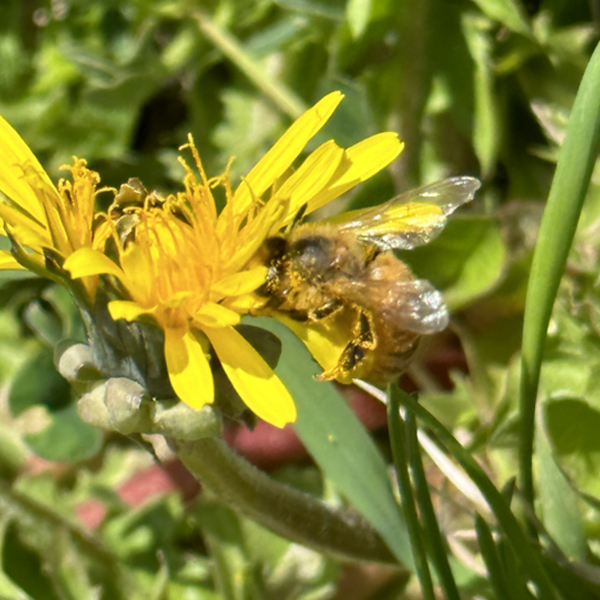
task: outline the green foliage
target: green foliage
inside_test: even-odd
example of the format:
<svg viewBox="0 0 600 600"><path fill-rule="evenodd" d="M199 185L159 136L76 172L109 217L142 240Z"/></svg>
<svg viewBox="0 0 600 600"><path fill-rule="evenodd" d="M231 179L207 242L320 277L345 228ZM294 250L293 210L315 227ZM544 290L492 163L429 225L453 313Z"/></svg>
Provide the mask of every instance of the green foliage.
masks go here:
<svg viewBox="0 0 600 600"><path fill-rule="evenodd" d="M311 148L332 137L347 146L381 130L397 130L407 148L392 169L357 189L334 208L365 206L439 177L472 174L482 179L482 190L469 207L460 208L437 241L401 256L420 275L442 289L454 315L450 332L426 343L409 375L420 390L420 404L393 426L392 448L402 435L414 443L416 425L436 430L422 457L405 439L405 453L394 451L397 470L416 485L423 471L435 486L435 512L444 516L438 533L422 481L402 502L416 502L419 511L399 512L384 460L391 459L387 437L373 443L332 385L312 380L316 368L303 348L278 323L261 322L284 341L278 371L298 401L299 419L295 429L318 466L291 469L291 484L301 488L307 476L323 479L326 498L351 505L371 523L406 568L415 564L427 595L428 562L448 594L457 586L464 598L599 598L597 568L600 561L600 194L595 176L588 190L589 174L597 172L597 92L572 108L599 29L590 3L558 0L210 0L209 2L129 1L0 3L0 111L17 129L55 180L64 175L59 166L83 156L110 187L137 176L148 189L179 190L183 173L175 157L191 131L209 175L219 175L235 155L230 171L236 184L283 131L292 118L332 89L340 89L347 97ZM332 598L341 579L339 562L275 536L203 494L192 506L166 490L133 506L123 499L127 482L153 466L137 440L108 435L86 425L78 417L71 387L54 371L53 349L61 338L83 341L83 328L71 300L62 289L24 274L0 274L0 597L11 600ZM404 573L390 578L379 572L380 586L360 598L400 598L406 584ZM105 515L96 529L81 526L76 513L97 502ZM280 349L248 328L245 334L275 363ZM597 66L588 71L588 84L598 86ZM553 184L538 243L539 222ZM553 183L559 148L568 135ZM410 554L409 533L421 553ZM521 356L523 320L527 330Z"/></svg>

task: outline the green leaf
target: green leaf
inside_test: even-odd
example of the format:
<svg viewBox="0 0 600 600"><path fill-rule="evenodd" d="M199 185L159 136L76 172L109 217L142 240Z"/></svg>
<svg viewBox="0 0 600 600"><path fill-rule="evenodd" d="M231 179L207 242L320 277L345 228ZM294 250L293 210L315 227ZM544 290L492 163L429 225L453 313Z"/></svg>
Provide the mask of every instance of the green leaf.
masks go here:
<svg viewBox="0 0 600 600"><path fill-rule="evenodd" d="M354 38L358 38L363 34L367 27L369 22L372 10L372 0L349 0L346 7L346 15L350 29Z"/></svg>
<svg viewBox="0 0 600 600"><path fill-rule="evenodd" d="M488 17L498 21L512 31L525 35L530 35L530 27L522 8L516 0L472 0Z"/></svg>
<svg viewBox="0 0 600 600"><path fill-rule="evenodd" d="M425 528L420 522L415 501L416 488L414 490L410 477L410 460L415 454L415 448L409 442L409 432L413 432L414 416L410 428L400 415L400 407L397 395L394 389L390 387L388 391L388 429L394 465L398 482L398 489L408 532L413 550L415 566L415 572L419 582L423 598L427 600L434 599L435 595L425 544Z"/></svg>
<svg viewBox="0 0 600 600"><path fill-rule="evenodd" d="M0 571L0 597L4 600L35 600L30 596L24 590L13 582L6 574L3 567ZM3 556L5 548L5 537L10 526L12 518L10 514L4 512L0 518L0 556Z"/></svg>
<svg viewBox="0 0 600 600"><path fill-rule="evenodd" d="M285 326L271 319L259 318L251 321L273 332L282 340L283 352L276 371L291 392L297 404L299 418L293 427L325 475L361 514L370 522L404 566L412 568L412 555L405 525L399 514L390 484L386 466L370 437L331 383L319 382L313 378L320 371L302 344Z"/></svg>
<svg viewBox="0 0 600 600"><path fill-rule="evenodd" d="M3 572L16 586L37 600L59 600L60 596L57 595L52 582L52 578L44 569L44 557L38 552L27 545L19 534L18 525L13 521L4 536L4 544L2 562Z"/></svg>
<svg viewBox="0 0 600 600"><path fill-rule="evenodd" d="M23 320L36 336L50 346L56 344L62 337L62 324L55 313L50 310L39 301L36 300L28 304L23 314Z"/></svg>
<svg viewBox="0 0 600 600"><path fill-rule="evenodd" d="M490 529L485 520L478 514L475 517L475 527L481 554L486 566L490 583L495 593L497 598L509 598L510 596L506 582L507 577L500 558L497 546Z"/></svg>
<svg viewBox="0 0 600 600"><path fill-rule="evenodd" d="M248 593L256 584L252 579L251 560L245 547L244 537L237 515L230 509L216 503L202 502L196 510L204 537L209 546L217 575L218 587L225 600L244 600L253 596Z"/></svg>
<svg viewBox="0 0 600 600"><path fill-rule="evenodd" d="M332 20L339 21L343 20L344 16L344 7L343 0L273 0L276 4L287 10L298 12L305 15L310 15L327 18Z"/></svg>
<svg viewBox="0 0 600 600"><path fill-rule="evenodd" d="M88 575L84 558L66 529L57 529L53 542L53 551L47 555L48 564L53 575L55 583L61 591L63 596L73 600L96 600L97 592Z"/></svg>
<svg viewBox="0 0 600 600"><path fill-rule="evenodd" d="M55 369L52 350L46 348L42 348L21 366L11 385L8 400L10 409L13 416L17 416L23 413L27 409L40 404L45 406L50 410L57 410L67 405L71 399L71 391L68 383Z"/></svg>
<svg viewBox="0 0 600 600"><path fill-rule="evenodd" d="M302 101L292 90L288 88L279 80L271 75L247 50L234 36L206 15L197 13L196 18L201 33L233 63L262 93L268 97L286 114L292 118L297 118L303 113L306 107Z"/></svg>
<svg viewBox="0 0 600 600"><path fill-rule="evenodd" d="M493 40L490 32L482 24L480 19L472 18L472 15L466 14L463 19L463 27L465 31L465 38L472 56L475 63L475 85L474 89L475 97L475 108L473 128L473 145L481 166L482 178L487 179L491 174L496 165L500 138L499 112L496 101L494 73L492 67L492 56Z"/></svg>
<svg viewBox="0 0 600 600"><path fill-rule="evenodd" d="M543 427L538 426L536 434L537 479L539 494L539 505L542 521L546 529L554 541L565 555L571 560L584 562L587 557L587 549L586 536L583 524L583 518L581 500L566 479L564 473L556 462L552 453L551 440L549 440ZM573 418L577 415L569 413L573 406L556 406L557 400L545 402L546 421L551 430L556 430L556 419L566 415L567 420L560 423L559 444L563 433L573 434ZM578 423L575 428L580 428ZM583 456L578 457L585 460Z"/></svg>
<svg viewBox="0 0 600 600"><path fill-rule="evenodd" d="M550 399L544 403L544 427L556 459L561 468L568 476L573 485L580 491L585 494L593 497L600 501L600 481L597 475L600 469L600 437L598 433L600 429L600 411L595 409L582 399L574 398Z"/></svg>
<svg viewBox="0 0 600 600"><path fill-rule="evenodd" d="M540 598L558 600L559 596L542 563L542 558L537 547L532 544L513 513L507 500L498 490L473 455L465 449L447 429L410 396L401 390L397 389L398 398L404 407L414 413L423 424L434 432L436 436L436 444L444 446L446 451L454 457L485 498L512 547L518 554L518 558L528 577L538 586Z"/></svg>
<svg viewBox="0 0 600 600"><path fill-rule="evenodd" d="M85 423L79 418L75 403L64 408L48 414L49 422L42 432L24 436L26 442L38 456L53 461L76 462L88 459L95 455L101 448L103 435L100 430Z"/></svg>

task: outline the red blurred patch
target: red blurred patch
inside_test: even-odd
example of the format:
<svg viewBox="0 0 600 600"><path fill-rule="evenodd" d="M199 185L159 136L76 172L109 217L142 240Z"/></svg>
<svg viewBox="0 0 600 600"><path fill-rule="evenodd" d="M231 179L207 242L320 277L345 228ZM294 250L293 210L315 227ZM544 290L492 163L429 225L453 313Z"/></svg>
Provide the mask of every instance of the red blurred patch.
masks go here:
<svg viewBox="0 0 600 600"><path fill-rule="evenodd" d="M155 464L137 473L121 486L117 490L118 495L124 502L133 507L138 506L150 498L179 490L186 502L193 499L199 491L200 487L197 481L178 460L172 460L161 465ZM91 499L77 506L77 514L81 521L92 529L98 527L106 514L106 508L99 500Z"/></svg>

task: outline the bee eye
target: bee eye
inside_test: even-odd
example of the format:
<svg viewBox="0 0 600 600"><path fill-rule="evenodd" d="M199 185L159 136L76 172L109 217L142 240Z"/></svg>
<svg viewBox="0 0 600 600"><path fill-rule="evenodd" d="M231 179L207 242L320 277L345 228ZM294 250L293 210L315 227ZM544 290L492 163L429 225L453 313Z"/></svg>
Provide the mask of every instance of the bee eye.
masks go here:
<svg viewBox="0 0 600 600"><path fill-rule="evenodd" d="M332 258L335 254L336 244L331 240L322 236L310 236L298 240L294 242L290 249L290 254L298 265L309 270L325 270L332 266Z"/></svg>

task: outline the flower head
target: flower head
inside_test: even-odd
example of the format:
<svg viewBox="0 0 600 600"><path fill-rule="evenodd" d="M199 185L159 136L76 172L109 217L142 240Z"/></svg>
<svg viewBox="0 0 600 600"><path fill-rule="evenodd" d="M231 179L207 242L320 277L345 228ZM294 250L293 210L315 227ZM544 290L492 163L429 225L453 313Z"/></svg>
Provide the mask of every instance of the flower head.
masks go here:
<svg viewBox="0 0 600 600"><path fill-rule="evenodd" d="M242 316L259 303L253 292L265 282L266 268L253 266L252 259L265 240L290 223L301 208L311 212L337 197L389 164L401 151L402 145L394 133L379 134L345 150L332 141L326 142L313 151L295 171L292 167L307 143L326 122L342 99L342 95L337 92L328 95L298 119L247 175L236 189L232 188L227 174L209 180L205 174L191 137L189 142L198 175L181 159L186 172L183 192L130 209L134 224L133 235L123 239L115 233L119 251L118 264L99 251L84 246L68 258L64 265L75 278L109 273L117 278L130 297L109 302L112 318L131 320L152 316L165 332L165 353L170 380L177 395L191 407L200 408L214 399L214 386L209 357L216 355L235 389L250 409L261 418L279 427L295 420L295 406L288 391L257 351L235 328ZM213 193L216 186L224 187L226 204L219 214Z"/></svg>
<svg viewBox="0 0 600 600"><path fill-rule="evenodd" d="M308 213L331 201L390 163L403 148L394 133L381 133L345 150L331 140L316 148L295 171L293 165L307 143L323 126L342 99L340 92L329 94L297 120L234 190L227 174L211 179L207 178L191 137L188 145L194 157L195 171L185 163L184 191L162 199L155 195L138 204L119 206L117 202L102 219L93 211L100 176L87 168L85 160L75 158L70 169L73 181L62 180L55 186L23 140L6 121L0 118L0 232L10 237L14 251L0 253L0 268L30 268L49 277L48 262L71 273L71 278L82 278L91 301L100 275L116 276L119 284L106 287L113 297L108 307L112 318L130 321L151 317L164 330L166 362L171 383L179 398L196 409L214 401L214 385L210 362L216 356L242 400L260 417L280 427L296 419L293 398L261 356L236 328L242 316L261 303L253 292L265 282L267 271L252 260L266 239L291 223L301 209ZM219 213L212 191L218 186L225 188L226 204ZM112 235L117 254L105 250L105 243Z"/></svg>
<svg viewBox="0 0 600 600"><path fill-rule="evenodd" d="M61 167L71 172L72 181L60 180L58 186L54 185L32 152L16 131L0 116L0 228L0 234L11 236L15 253L20 258L21 262L9 251L0 251L0 269L21 269L24 262L44 270L44 251L51 251L63 259L82 247L101 247L105 239L93 233L94 204L100 179L98 174L88 169L85 160L74 157L72 166ZM86 286L91 294L95 283L87 279Z"/></svg>

